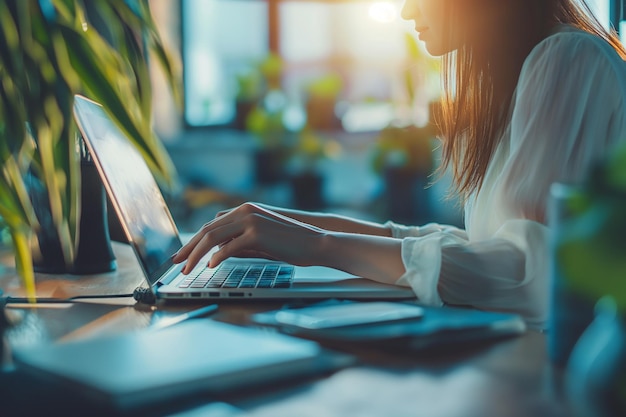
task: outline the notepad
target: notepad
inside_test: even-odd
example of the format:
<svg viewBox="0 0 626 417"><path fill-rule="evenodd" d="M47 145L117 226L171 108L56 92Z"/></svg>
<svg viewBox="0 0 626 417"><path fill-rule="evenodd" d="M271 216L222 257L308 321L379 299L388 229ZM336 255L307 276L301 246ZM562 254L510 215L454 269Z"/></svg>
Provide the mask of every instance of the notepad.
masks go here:
<svg viewBox="0 0 626 417"><path fill-rule="evenodd" d="M482 311L468 308L436 307L419 306L413 303L384 303L384 312L393 313L395 304L398 314L388 314L378 318L376 313L380 310L380 302L333 301L321 303L303 308L285 309L255 314L252 319L257 323L276 327L284 333L322 342L336 342L381 348L388 352L397 350L410 351L433 349L439 350L460 344L466 345L521 335L526 332L526 325L521 317L515 314ZM356 307L366 311L371 308L374 319L370 321L360 321L347 326L339 320L336 326L316 326L306 325L314 318L326 318L330 312L335 315L342 315L342 310L351 311ZM291 320L282 320L283 316L287 316ZM299 321L290 317L303 317ZM411 309L417 313L411 316Z"/></svg>
<svg viewBox="0 0 626 417"><path fill-rule="evenodd" d="M327 372L353 363L352 357L322 349L317 343L284 335L207 320L198 319L158 331L143 331L103 338L30 348L14 352L16 367L35 376L66 387L99 403L107 404L119 409L126 409L201 393L210 394L231 393L243 388Z"/></svg>

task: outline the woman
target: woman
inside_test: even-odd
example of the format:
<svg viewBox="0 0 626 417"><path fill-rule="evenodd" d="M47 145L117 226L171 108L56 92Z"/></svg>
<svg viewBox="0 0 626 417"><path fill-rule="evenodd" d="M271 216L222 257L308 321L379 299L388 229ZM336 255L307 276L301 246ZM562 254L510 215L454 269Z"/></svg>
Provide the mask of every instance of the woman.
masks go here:
<svg viewBox="0 0 626 417"><path fill-rule="evenodd" d="M402 17L415 22L415 29L431 55L444 55L444 94L442 120L443 168L453 168L456 189L465 203L465 230L439 224L411 227L390 223L374 224L331 215L301 212L248 203L223 214L205 225L172 259L178 263L188 260L183 272L189 272L214 245L222 246L209 262L214 267L229 256L267 257L299 265L325 265L378 281L412 287L420 302L431 305L453 304L520 313L531 326L542 327L546 322L549 278L546 217L546 207L551 183L558 181L577 182L583 179L592 164L626 135L626 69L623 62L626 52L614 35L606 32L575 0L406 0Z"/></svg>

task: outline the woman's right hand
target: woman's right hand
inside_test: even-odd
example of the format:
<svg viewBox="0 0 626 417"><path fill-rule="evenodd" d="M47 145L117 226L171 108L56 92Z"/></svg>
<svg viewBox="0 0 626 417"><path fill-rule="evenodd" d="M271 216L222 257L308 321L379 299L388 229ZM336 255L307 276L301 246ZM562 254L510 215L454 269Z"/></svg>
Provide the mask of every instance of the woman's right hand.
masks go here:
<svg viewBox="0 0 626 417"><path fill-rule="evenodd" d="M174 263L187 262L182 272L189 273L212 248L219 246L219 250L212 255L209 266L215 267L228 257L247 257L273 259L301 266L322 265L327 261L317 256L325 243L326 231L315 226L304 223L253 203L244 203L238 207L220 214L213 220L205 224L172 258Z"/></svg>

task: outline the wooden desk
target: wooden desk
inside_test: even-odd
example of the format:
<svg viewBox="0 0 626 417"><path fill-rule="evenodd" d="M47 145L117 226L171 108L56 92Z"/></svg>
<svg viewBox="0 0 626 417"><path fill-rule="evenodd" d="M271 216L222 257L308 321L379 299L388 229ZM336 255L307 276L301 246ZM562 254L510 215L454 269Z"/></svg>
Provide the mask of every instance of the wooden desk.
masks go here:
<svg viewBox="0 0 626 417"><path fill-rule="evenodd" d="M544 334L530 332L521 337L468 350L461 346L453 353L394 355L385 352L362 349L357 353L361 360L361 364L315 380L306 380L277 387L267 387L234 397L222 399L242 410L244 416L300 417L401 416L449 417L564 416L569 415L559 393L559 373L548 364ZM17 317L17 324L4 335L10 350L37 343L68 340L142 328L162 314L175 314L197 307L197 305L161 305L152 308L136 305L131 298L101 302L12 308L10 312ZM120 268L114 273L83 277L57 276L39 276L37 283L39 295L63 297L82 294L115 293L130 292L143 282L138 266L128 247L117 243L114 248ZM215 319L237 324L246 324L251 313L276 308L276 303L252 302L223 303ZM0 277L0 287L10 294L15 294L21 285L11 267L4 269ZM49 415L61 415L57 409ZM206 415L201 408L197 415Z"/></svg>

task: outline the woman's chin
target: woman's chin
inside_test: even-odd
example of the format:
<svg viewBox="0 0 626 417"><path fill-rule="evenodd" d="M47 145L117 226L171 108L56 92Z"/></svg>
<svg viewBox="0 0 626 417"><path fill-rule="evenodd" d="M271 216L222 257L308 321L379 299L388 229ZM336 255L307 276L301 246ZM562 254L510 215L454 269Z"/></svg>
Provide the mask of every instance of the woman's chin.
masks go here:
<svg viewBox="0 0 626 417"><path fill-rule="evenodd" d="M424 41L424 45L426 50L431 56L435 57L439 57L444 55L450 52L452 52L452 49L443 45L438 44L433 42Z"/></svg>

